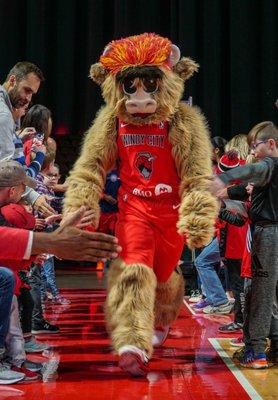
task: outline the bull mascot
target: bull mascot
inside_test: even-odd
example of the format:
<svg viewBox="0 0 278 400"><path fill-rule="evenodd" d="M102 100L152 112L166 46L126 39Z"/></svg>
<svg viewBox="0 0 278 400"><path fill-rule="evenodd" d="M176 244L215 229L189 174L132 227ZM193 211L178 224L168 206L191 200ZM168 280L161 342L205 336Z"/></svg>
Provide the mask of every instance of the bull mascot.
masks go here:
<svg viewBox="0 0 278 400"><path fill-rule="evenodd" d="M155 346L160 346L166 338L171 324L177 317L183 298L183 278L177 266L185 241L190 249L206 245L213 236L214 224L217 213L217 202L208 189L211 175L211 147L205 119L198 109L181 102L185 82L199 67L191 58L180 58L180 50L167 39L151 32L113 41L107 45L98 63L91 65L90 76L101 88L106 105L101 108L93 124L86 135L80 155L73 168L68 179L68 187L64 204L64 212L69 213L84 205L95 211L93 225L97 229L99 216L99 202L105 182L106 173L117 165L121 181L118 200L119 210L116 232L122 251L119 257L112 262L108 275L106 310L107 327L115 350L119 357L119 366L133 376L144 376L147 372L147 364Z"/></svg>

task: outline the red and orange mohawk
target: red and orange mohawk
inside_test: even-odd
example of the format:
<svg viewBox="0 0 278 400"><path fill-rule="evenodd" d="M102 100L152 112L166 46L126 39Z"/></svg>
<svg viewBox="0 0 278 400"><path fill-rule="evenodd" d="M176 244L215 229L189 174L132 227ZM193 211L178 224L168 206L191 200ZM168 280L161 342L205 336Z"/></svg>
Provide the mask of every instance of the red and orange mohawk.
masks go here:
<svg viewBox="0 0 278 400"><path fill-rule="evenodd" d="M168 61L171 50L171 46L172 44L170 40L153 33L145 33L143 34L137 35L118 40L113 41L109 43L100 59L100 62L110 73L115 74L120 71L132 66L149 65L165 66L166 68L170 68Z"/></svg>

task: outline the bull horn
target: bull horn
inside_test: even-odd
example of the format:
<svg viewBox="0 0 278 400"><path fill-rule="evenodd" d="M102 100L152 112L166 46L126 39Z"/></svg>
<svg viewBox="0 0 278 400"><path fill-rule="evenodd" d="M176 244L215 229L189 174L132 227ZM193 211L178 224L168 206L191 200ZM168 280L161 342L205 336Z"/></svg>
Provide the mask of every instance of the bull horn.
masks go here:
<svg viewBox="0 0 278 400"><path fill-rule="evenodd" d="M171 50L170 54L168 58L168 63L171 68L177 64L180 59L180 54L181 56L180 50L176 45L172 44L171 46Z"/></svg>

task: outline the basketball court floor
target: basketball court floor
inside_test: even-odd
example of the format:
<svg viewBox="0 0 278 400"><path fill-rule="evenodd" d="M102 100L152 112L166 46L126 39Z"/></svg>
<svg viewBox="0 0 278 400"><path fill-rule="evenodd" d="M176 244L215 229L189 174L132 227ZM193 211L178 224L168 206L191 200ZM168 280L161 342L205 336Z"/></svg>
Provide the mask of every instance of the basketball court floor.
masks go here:
<svg viewBox="0 0 278 400"><path fill-rule="evenodd" d="M112 352L105 328L103 305L105 300L105 278L102 272L84 270L59 272L58 281L64 296L71 300L71 304L63 306L50 306L47 310L48 321L59 324L61 332L57 334L37 336L39 340L49 343L54 347L46 354L48 358L34 355L28 357L33 361L46 362L41 382L4 386L0 386L0 399L19 400L101 400L199 400L264 399L271 400L278 399L278 365L265 370L242 369L231 359L235 348L230 347L229 339L237 336L218 334L218 325L231 321L230 316L196 314L185 299L179 318L172 327L169 337L162 348L156 349L149 366L150 370L146 378L129 378L117 366L117 358Z"/></svg>

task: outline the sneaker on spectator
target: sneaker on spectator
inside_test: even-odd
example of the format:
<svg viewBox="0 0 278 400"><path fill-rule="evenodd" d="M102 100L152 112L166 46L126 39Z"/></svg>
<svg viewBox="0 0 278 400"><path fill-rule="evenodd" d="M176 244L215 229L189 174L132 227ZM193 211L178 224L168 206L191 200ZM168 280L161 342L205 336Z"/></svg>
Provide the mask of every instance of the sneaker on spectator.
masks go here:
<svg viewBox="0 0 278 400"><path fill-rule="evenodd" d="M53 298L54 297L51 292L47 291L45 293L45 299L51 301Z"/></svg>
<svg viewBox="0 0 278 400"><path fill-rule="evenodd" d="M231 333L240 332L242 328L242 324L233 322L230 323L222 325L218 328L218 331L222 333L227 333L227 334Z"/></svg>
<svg viewBox="0 0 278 400"><path fill-rule="evenodd" d="M241 337L231 339L230 341L230 345L234 347L243 347L245 346L242 335Z"/></svg>
<svg viewBox="0 0 278 400"><path fill-rule="evenodd" d="M24 347L26 353L40 353L50 348L50 346L46 344L37 342L35 338L31 338L33 339L26 341Z"/></svg>
<svg viewBox="0 0 278 400"><path fill-rule="evenodd" d="M232 356L233 359L239 361L240 363L243 359L245 354L246 349L244 345L243 347L240 348L235 351Z"/></svg>
<svg viewBox="0 0 278 400"><path fill-rule="evenodd" d="M232 305L229 301L227 303L220 305L216 306L208 305L207 307L203 308L203 313L208 314L228 314L232 311L233 307L233 303Z"/></svg>
<svg viewBox="0 0 278 400"><path fill-rule="evenodd" d="M10 369L12 368L8 365L3 364L0 359L0 385L3 385L14 384L18 382L23 380L25 378L25 374L22 372L17 372Z"/></svg>
<svg viewBox="0 0 278 400"><path fill-rule="evenodd" d="M71 304L71 301L60 295L56 295L58 296L53 297L52 302L55 304L60 304L64 305Z"/></svg>
<svg viewBox="0 0 278 400"><path fill-rule="evenodd" d="M23 366L21 367L12 366L11 369L11 371L24 374L25 375L23 380L26 381L35 381L39 379L40 379L40 375L37 373L29 370Z"/></svg>
<svg viewBox="0 0 278 400"><path fill-rule="evenodd" d="M54 325L52 325L48 322L46 321L42 321L42 323L38 325L37 325L31 330L32 334L39 334L48 333L52 334L59 333L60 331L58 327Z"/></svg>
<svg viewBox="0 0 278 400"><path fill-rule="evenodd" d="M23 367L33 372L39 372L43 368L43 364L41 363L31 361L26 359L22 365L21 367Z"/></svg>
<svg viewBox="0 0 278 400"><path fill-rule="evenodd" d="M248 349L247 351L246 349L244 356L240 362L240 365L247 368L257 369L261 369L268 368L268 365L265 352L255 354L253 350L254 349Z"/></svg>
<svg viewBox="0 0 278 400"><path fill-rule="evenodd" d="M202 298L202 295L199 290L192 290L190 296L188 300L191 303L195 303L199 302Z"/></svg>
<svg viewBox="0 0 278 400"><path fill-rule="evenodd" d="M169 332L170 326L168 325L166 326L156 327L154 330L154 332L152 340L152 344L154 347L158 347L163 345L163 344L167 338Z"/></svg>
<svg viewBox="0 0 278 400"><path fill-rule="evenodd" d="M192 306L194 309L195 310L202 310L206 307L210 305L209 304L207 300L205 299L201 299L201 300L197 302L197 303Z"/></svg>

